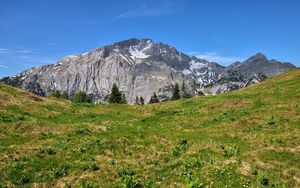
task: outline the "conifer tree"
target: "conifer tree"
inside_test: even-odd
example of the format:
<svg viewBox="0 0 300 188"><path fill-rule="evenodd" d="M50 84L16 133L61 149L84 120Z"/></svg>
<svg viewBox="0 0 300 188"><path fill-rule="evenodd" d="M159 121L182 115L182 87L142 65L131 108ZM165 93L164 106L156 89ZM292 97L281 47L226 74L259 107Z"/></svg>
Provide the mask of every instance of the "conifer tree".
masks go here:
<svg viewBox="0 0 300 188"><path fill-rule="evenodd" d="M183 81L181 89L181 94L182 98L189 98L192 96L186 91L185 82Z"/></svg>
<svg viewBox="0 0 300 188"><path fill-rule="evenodd" d="M126 97L124 91L122 94L121 100L121 104L127 104L127 102Z"/></svg>
<svg viewBox="0 0 300 188"><path fill-rule="evenodd" d="M173 88L173 92L171 100L172 99L173 100L177 100L181 98L180 96L180 92L179 85L177 82Z"/></svg>
<svg viewBox="0 0 300 188"><path fill-rule="evenodd" d="M142 98L141 96L139 101L140 105L144 105L144 101L143 96Z"/></svg>
<svg viewBox="0 0 300 188"><path fill-rule="evenodd" d="M122 103L122 94L119 90L116 84L114 83L112 87L111 94L110 92L109 99L109 103L120 103L118 104Z"/></svg>
<svg viewBox="0 0 300 188"><path fill-rule="evenodd" d="M135 103L136 105L140 105L140 102L138 96L136 96Z"/></svg>
<svg viewBox="0 0 300 188"><path fill-rule="evenodd" d="M159 100L155 92L154 92L153 96L151 96L149 103L149 104L154 103L158 103L159 101Z"/></svg>

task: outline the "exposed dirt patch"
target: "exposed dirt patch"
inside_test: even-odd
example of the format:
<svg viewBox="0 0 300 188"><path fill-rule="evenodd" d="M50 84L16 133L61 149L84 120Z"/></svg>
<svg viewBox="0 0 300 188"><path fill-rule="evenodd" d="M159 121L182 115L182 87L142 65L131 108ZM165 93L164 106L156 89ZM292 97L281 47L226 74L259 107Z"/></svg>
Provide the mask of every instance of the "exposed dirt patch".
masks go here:
<svg viewBox="0 0 300 188"><path fill-rule="evenodd" d="M241 165L238 169L241 174L245 176L248 176L250 174L251 170L251 166L248 162L244 162L244 160L241 164Z"/></svg>
<svg viewBox="0 0 300 188"><path fill-rule="evenodd" d="M296 154L300 154L300 145L294 148L290 147L277 147L271 146L264 149L266 150L280 152L286 152Z"/></svg>

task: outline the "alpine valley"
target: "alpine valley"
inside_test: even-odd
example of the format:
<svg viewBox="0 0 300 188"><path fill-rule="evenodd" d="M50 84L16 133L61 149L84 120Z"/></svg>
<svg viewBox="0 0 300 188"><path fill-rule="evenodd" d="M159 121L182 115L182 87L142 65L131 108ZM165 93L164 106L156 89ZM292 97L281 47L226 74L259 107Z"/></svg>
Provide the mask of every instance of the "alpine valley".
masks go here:
<svg viewBox="0 0 300 188"><path fill-rule="evenodd" d="M80 55L70 55L53 64L32 68L21 73L15 76L2 78L1 82L32 92L41 96L48 96L55 90L66 92L71 96L78 91L83 91L92 97L94 102L105 102L114 82L125 95L128 103L134 103L136 97L143 97L147 102L155 91L161 101L170 99L172 94L172 87L176 82L180 85L184 84L188 93L193 96L199 93L210 94L219 94L228 91L246 87L250 85L261 81L269 77L275 76L294 68L296 67L289 63L284 63L274 60L268 60L264 54L259 53L242 62L235 62L227 67L222 66L215 62L211 62L193 56L191 57L177 50L172 46L159 42L155 42L150 39L136 39L134 38L102 47Z"/></svg>

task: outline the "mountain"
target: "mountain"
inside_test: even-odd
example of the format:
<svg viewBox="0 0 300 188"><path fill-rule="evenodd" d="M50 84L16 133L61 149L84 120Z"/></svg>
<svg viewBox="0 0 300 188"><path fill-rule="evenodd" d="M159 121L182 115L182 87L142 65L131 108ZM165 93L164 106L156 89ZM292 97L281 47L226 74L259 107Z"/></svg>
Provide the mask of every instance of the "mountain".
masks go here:
<svg viewBox="0 0 300 188"><path fill-rule="evenodd" d="M289 63L284 62L280 62L273 59L272 60L268 60L265 55L261 53L257 53L257 54L242 62L236 62L232 64L225 68L225 72L220 79L216 80L213 84L207 87L207 92L213 94L223 93L224 92L237 89L246 87L254 83L257 83L267 78L278 75L282 73L295 68L295 66Z"/></svg>
<svg viewBox="0 0 300 188"><path fill-rule="evenodd" d="M216 63L195 57L191 57L178 51L174 47L158 42L154 42L150 39L130 39L99 48L87 53L80 55L70 55L53 64L32 68L21 73L15 76L2 78L1 82L15 86L37 94L42 96L46 96L51 94L53 90L66 91L70 96L79 91L83 91L92 96L94 101L105 101L113 84L116 83L125 94L129 103L134 103L136 97L142 96L147 102L155 91L161 100L168 100L171 96L172 87L177 81L180 85L184 82L187 90L191 95L195 95L197 91L201 90L208 94L217 94L236 89L242 88L271 76L276 75L296 67L291 64L279 62L275 60L268 60L263 54L259 53L244 62L237 62L227 67L222 66Z"/></svg>

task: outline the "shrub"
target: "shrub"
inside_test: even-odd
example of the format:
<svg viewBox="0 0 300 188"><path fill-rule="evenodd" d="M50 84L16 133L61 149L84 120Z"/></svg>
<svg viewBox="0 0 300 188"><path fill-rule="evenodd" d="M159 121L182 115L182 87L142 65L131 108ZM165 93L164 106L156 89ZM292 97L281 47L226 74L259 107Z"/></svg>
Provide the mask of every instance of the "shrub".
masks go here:
<svg viewBox="0 0 300 188"><path fill-rule="evenodd" d="M72 102L77 103L90 103L92 102L92 98L84 92L83 91L79 91L79 92L75 94L72 98Z"/></svg>
<svg viewBox="0 0 300 188"><path fill-rule="evenodd" d="M53 97L60 98L61 96L61 94L59 90L54 90L51 94L50 96Z"/></svg>

